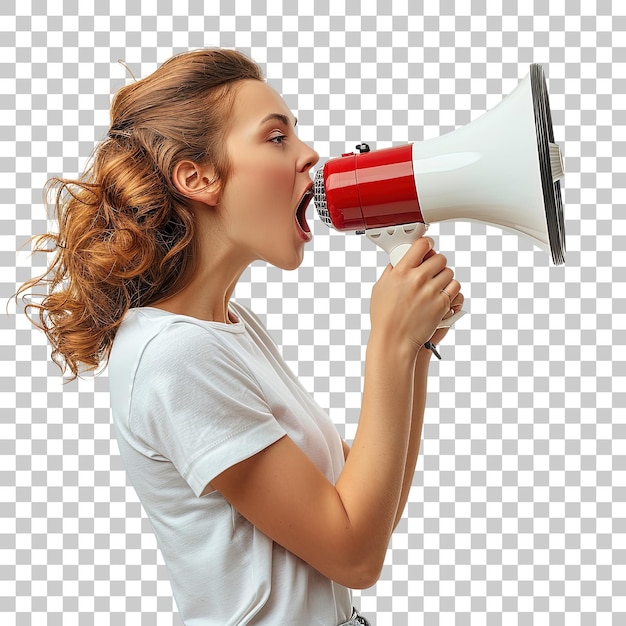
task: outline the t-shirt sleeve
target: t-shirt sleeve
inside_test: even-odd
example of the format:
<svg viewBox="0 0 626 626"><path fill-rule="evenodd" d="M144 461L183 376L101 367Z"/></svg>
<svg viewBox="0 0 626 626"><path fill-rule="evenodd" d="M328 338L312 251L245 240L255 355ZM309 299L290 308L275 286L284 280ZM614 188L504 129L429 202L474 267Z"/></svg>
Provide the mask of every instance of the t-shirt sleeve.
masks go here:
<svg viewBox="0 0 626 626"><path fill-rule="evenodd" d="M190 323L176 323L168 326L146 345L135 373L130 414L130 430L146 447L173 464L198 497L208 483L225 470L263 450L286 434L273 415L253 374L246 365L245 355L239 354L214 332Z"/></svg>

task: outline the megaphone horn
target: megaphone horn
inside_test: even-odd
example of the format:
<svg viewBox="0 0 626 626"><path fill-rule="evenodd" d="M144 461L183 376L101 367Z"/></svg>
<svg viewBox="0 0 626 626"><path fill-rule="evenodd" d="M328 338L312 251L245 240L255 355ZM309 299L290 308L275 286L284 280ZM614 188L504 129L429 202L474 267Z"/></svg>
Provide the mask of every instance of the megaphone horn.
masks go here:
<svg viewBox="0 0 626 626"><path fill-rule="evenodd" d="M497 226L528 238L541 248L551 252L553 264L565 263L565 234L560 182L564 172L561 150L555 142L545 77L540 65L532 64L529 73L513 92L493 109L468 125L448 134L424 142L373 151L364 144L357 145L358 153L350 153L329 161L316 172L314 198L318 214L326 224L342 231L364 231L368 237L388 251L394 265L417 237L422 235L429 223L450 220L470 220Z"/></svg>

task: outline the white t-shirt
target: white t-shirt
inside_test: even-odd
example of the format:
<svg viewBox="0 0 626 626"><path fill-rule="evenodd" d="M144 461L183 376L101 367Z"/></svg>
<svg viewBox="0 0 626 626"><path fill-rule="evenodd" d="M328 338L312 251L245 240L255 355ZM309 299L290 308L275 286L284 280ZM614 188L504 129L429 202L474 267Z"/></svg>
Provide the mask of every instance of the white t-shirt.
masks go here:
<svg viewBox="0 0 626 626"><path fill-rule="evenodd" d="M179 613L187 626L221 626L250 624L279 625L292 623L333 626L350 618L351 591L325 577L255 528L216 491L200 496L208 483L227 468L259 452L287 434L303 450L334 485L344 464L341 440L333 423L291 372L265 328L250 311L232 302L229 309L239 320L234 324L208 322L147 307L129 310L117 334L108 366L113 417L122 460L152 525L169 574Z"/></svg>

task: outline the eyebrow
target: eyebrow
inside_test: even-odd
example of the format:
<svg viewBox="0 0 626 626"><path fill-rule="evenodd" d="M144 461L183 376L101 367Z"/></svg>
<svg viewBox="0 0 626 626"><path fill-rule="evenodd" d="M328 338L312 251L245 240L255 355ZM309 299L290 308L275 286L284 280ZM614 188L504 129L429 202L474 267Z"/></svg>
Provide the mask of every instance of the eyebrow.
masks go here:
<svg viewBox="0 0 626 626"><path fill-rule="evenodd" d="M272 113L268 115L261 121L261 125L270 120L277 120L281 122L286 126L290 126L290 120L286 115L278 113ZM298 121L296 117L294 120L293 125L296 126Z"/></svg>

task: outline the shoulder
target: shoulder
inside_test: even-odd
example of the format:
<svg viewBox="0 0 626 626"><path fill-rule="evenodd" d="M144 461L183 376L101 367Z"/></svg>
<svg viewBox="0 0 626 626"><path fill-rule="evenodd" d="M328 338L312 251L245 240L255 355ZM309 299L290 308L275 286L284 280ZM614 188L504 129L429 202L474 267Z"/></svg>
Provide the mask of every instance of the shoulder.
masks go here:
<svg viewBox="0 0 626 626"><path fill-rule="evenodd" d="M145 309L139 308L130 310L126 315L116 335L111 356L111 360L134 358L143 358L147 351L152 352L156 345L162 353L171 356L186 350L192 345L202 343L208 339L208 334L199 326L189 322L190 318L169 314L153 309Z"/></svg>
<svg viewBox="0 0 626 626"><path fill-rule="evenodd" d="M116 380L134 379L141 374L152 380L151 387L166 378L171 381L217 370L238 370L247 373L246 359L240 340L243 329L217 329L212 324L186 316L174 315L154 309L136 309L130 311L125 318L114 341L109 363L109 375Z"/></svg>

